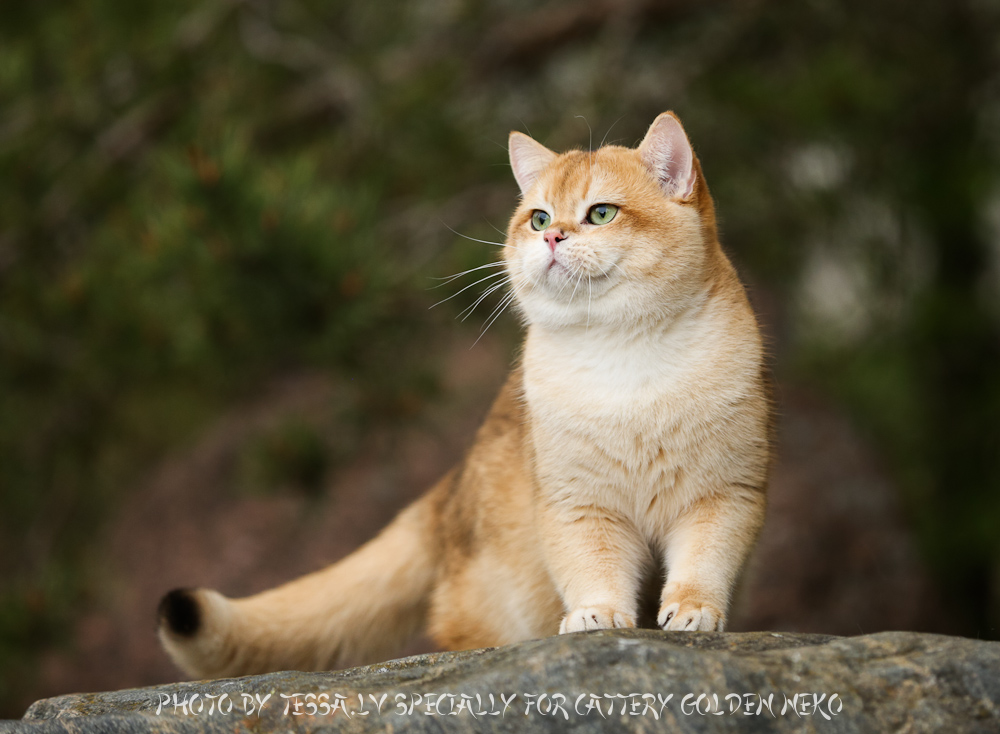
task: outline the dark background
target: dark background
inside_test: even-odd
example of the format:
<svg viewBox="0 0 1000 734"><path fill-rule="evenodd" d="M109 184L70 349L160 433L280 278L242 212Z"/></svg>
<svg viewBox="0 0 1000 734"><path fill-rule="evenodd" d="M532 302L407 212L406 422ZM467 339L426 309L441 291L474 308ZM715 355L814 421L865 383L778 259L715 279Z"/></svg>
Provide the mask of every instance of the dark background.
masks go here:
<svg viewBox="0 0 1000 734"><path fill-rule="evenodd" d="M208 584L234 595L253 592L333 560L370 535L460 455L518 346L517 319L504 313L473 348L499 293L456 321L484 287L477 285L430 311L428 306L474 282L474 273L430 291L439 278L489 262L497 248L458 236L497 241L517 197L504 150L509 129L525 130L554 149L610 142L633 146L659 111L675 109L686 125L717 201L724 244L744 276L768 333L782 422L769 521L732 626L855 634L904 627L996 639L1000 612L1000 9L994 0L901 1L473 0L175 0L64 2L6 0L0 8L0 716L17 717L35 697L177 679L153 636L156 599L174 585Z"/></svg>

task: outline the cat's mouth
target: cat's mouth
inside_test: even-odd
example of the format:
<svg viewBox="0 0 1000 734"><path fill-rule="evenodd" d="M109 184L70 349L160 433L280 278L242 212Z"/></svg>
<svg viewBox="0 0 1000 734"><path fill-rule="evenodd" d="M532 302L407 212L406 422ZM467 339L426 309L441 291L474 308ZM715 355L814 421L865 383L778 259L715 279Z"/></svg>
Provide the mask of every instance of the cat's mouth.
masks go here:
<svg viewBox="0 0 1000 734"><path fill-rule="evenodd" d="M543 270L538 284L548 293L548 297L558 301L573 301L578 294L590 301L597 297L604 295L618 284L612 277L611 268L607 270L589 269L584 263L566 262L559 258L553 258Z"/></svg>
<svg viewBox="0 0 1000 734"><path fill-rule="evenodd" d="M610 277L610 270L598 270L592 271L578 264L564 262L554 256L550 261L545 270L546 279L561 286L566 280L575 281L588 280L593 283L606 280Z"/></svg>

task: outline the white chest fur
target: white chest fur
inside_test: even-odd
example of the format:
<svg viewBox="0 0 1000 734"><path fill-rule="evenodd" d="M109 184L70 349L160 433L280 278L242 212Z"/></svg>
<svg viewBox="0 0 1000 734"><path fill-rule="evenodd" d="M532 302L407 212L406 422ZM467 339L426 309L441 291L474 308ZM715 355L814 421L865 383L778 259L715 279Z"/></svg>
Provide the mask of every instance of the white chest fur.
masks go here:
<svg viewBox="0 0 1000 734"><path fill-rule="evenodd" d="M658 329L633 333L601 328L545 330L532 327L528 335L524 357L525 395L531 419L531 434L540 489L550 500L567 504L599 504L627 515L653 535L662 531L662 525L694 499L728 482L741 481L763 430L761 425L750 425L757 411L745 409L746 400L754 398L760 363L759 344L754 337L733 340L728 334L739 333L701 309Z"/></svg>

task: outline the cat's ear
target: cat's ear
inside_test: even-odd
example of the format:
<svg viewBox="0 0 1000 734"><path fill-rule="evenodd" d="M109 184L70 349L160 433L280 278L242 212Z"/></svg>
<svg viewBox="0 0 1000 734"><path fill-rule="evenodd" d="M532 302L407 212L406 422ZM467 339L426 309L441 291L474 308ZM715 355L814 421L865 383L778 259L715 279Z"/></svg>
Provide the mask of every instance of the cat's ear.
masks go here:
<svg viewBox="0 0 1000 734"><path fill-rule="evenodd" d="M556 153L550 150L530 137L519 132L510 132L509 141L509 151L510 161L514 176L523 196L529 190L545 167L556 157Z"/></svg>
<svg viewBox="0 0 1000 734"><path fill-rule="evenodd" d="M638 149L643 162L658 181L668 197L686 199L693 193L697 176L694 164L694 153L679 119L671 112L663 112L653 122Z"/></svg>

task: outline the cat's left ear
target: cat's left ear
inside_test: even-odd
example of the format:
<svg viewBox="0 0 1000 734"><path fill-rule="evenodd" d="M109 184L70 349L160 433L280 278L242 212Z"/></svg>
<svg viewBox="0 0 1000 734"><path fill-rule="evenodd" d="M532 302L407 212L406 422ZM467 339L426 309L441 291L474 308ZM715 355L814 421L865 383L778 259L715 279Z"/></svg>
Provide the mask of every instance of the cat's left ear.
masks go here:
<svg viewBox="0 0 1000 734"><path fill-rule="evenodd" d="M556 157L556 153L550 150L530 137L519 132L510 132L509 141L509 153L512 170L523 196L529 190L545 167Z"/></svg>
<svg viewBox="0 0 1000 734"><path fill-rule="evenodd" d="M693 149L679 120L672 112L663 112L653 122L638 149L642 160L657 180L668 197L686 199L693 193L697 175L695 170Z"/></svg>

